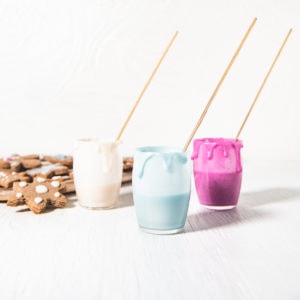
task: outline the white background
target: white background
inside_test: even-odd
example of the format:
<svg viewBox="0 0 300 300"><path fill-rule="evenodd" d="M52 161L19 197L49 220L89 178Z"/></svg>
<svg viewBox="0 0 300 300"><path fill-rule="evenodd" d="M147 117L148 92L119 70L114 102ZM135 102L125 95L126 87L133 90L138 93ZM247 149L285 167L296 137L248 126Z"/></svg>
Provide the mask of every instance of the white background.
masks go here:
<svg viewBox="0 0 300 300"><path fill-rule="evenodd" d="M124 133L122 137L124 154L132 154L135 147L148 144L164 144L183 147L206 103L233 54L254 17L258 18L257 22L197 133L196 137L235 137L245 115L269 67L290 27L294 30L286 47L267 83L241 136L244 143L243 155L245 160L299 160L300 146L299 96L300 44L299 32L300 22L300 5L298 0L235 0L227 1L213 0L207 1L187 0L181 1L101 0L1 0L0 5L0 90L1 114L0 155L35 153L53 154L62 153L72 153L75 138L84 137L115 138L156 63L175 31L179 30L179 35L161 66Z"/></svg>

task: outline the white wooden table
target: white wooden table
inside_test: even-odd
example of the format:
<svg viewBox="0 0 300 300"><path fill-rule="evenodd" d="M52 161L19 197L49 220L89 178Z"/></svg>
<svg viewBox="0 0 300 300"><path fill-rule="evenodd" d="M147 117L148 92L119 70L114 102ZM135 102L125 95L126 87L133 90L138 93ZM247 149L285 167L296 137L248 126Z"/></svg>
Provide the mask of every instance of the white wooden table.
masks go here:
<svg viewBox="0 0 300 300"><path fill-rule="evenodd" d="M67 208L40 215L34 215L30 212L18 212L19 208L6 207L3 203L0 207L0 299L45 299L215 299L300 299L300 162L280 163L267 163L249 162L244 164L244 174L242 190L238 207L229 211L211 211L200 207L193 190L188 217L184 233L170 236L158 236L140 232L137 226L130 188L123 189L117 209L102 211L87 210L80 207L76 201L72 201Z"/></svg>

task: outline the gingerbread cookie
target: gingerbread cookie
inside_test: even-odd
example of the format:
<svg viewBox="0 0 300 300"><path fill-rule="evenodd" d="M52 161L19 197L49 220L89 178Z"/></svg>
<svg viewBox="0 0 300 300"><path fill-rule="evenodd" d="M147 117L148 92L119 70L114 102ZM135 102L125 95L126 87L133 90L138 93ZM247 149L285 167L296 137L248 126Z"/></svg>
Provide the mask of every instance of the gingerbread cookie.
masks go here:
<svg viewBox="0 0 300 300"><path fill-rule="evenodd" d="M33 177L36 176L41 176L46 178L50 178L54 176L63 175L67 175L69 172L69 168L65 166L58 164L53 164L46 162L39 166L41 167L31 169L26 171L27 174Z"/></svg>
<svg viewBox="0 0 300 300"><path fill-rule="evenodd" d="M22 181L29 182L32 180L30 176L24 172L20 172L20 173L13 171L9 169L4 169L0 170L0 186L6 188L10 188L12 187L14 182Z"/></svg>
<svg viewBox="0 0 300 300"><path fill-rule="evenodd" d="M131 157L124 157L123 160L123 170L124 172L128 172L132 171L133 167L133 158Z"/></svg>
<svg viewBox="0 0 300 300"><path fill-rule="evenodd" d="M0 169L10 169L10 164L7 160L3 159L0 159Z"/></svg>
<svg viewBox="0 0 300 300"><path fill-rule="evenodd" d="M47 179L43 177L36 177L33 183L27 183L23 181L19 182L15 182L13 186L13 193L9 197L7 203L8 206L15 206L22 205L26 204L31 211L37 214L41 213L49 207L62 208L66 206L67 200L63 193L65 190L65 184L61 181L57 180L53 180Z"/></svg>
<svg viewBox="0 0 300 300"><path fill-rule="evenodd" d="M64 175L62 176L54 176L50 179L55 180L57 180L64 183L65 187L64 194L68 194L74 192L75 192L75 187L73 178L72 178L68 175Z"/></svg>
<svg viewBox="0 0 300 300"><path fill-rule="evenodd" d="M18 158L22 159L33 159L40 160L40 156L37 154L26 154L28 155L23 155Z"/></svg>
<svg viewBox="0 0 300 300"><path fill-rule="evenodd" d="M35 158L31 158L29 159L20 159L19 161L23 169L26 170L40 167L42 164L40 160Z"/></svg>
<svg viewBox="0 0 300 300"><path fill-rule="evenodd" d="M53 164L59 164L69 167L67 168L72 168L73 166L73 160L72 156L63 155L59 155L49 156L45 155L47 156L43 156L43 160L47 161Z"/></svg>
<svg viewBox="0 0 300 300"><path fill-rule="evenodd" d="M14 161L10 161L10 169L11 171L20 172L22 168L21 163L19 161L13 160Z"/></svg>
<svg viewBox="0 0 300 300"><path fill-rule="evenodd" d="M10 169L11 169L17 172L22 171L33 168L36 168L41 166L41 160L40 160L38 155L30 154L31 155L26 155L22 156L18 155L14 155L8 158L7 160L10 164Z"/></svg>
<svg viewBox="0 0 300 300"><path fill-rule="evenodd" d="M0 203L3 202L7 202L7 198L8 199L11 194L12 196L12 191L13 190L9 189L0 188Z"/></svg>

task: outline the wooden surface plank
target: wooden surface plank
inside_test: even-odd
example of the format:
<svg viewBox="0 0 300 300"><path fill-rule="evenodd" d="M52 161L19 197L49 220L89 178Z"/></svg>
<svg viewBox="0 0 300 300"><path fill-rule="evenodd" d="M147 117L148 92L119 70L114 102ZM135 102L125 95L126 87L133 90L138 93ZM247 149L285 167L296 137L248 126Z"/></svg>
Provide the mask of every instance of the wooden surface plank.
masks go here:
<svg viewBox="0 0 300 300"><path fill-rule="evenodd" d="M8 197L12 194L12 188L8 189L2 188L0 188L0 204L1 202L3 203L7 202ZM123 172L122 177L122 186L127 186L131 184L132 177L132 173L131 171L129 172ZM74 182L73 180L67 180L66 182L65 180L66 186L67 194L71 193L75 191L75 187Z"/></svg>
<svg viewBox="0 0 300 300"><path fill-rule="evenodd" d="M238 207L232 210L223 212L211 211L200 207L193 189L184 233L170 236L159 236L143 233L138 229L130 186L122 188L117 207L111 210L90 210L79 207L75 196L70 200L67 208L59 209L40 215L35 215L30 212L0 204L0 299L165 299L300 299L300 293L300 163L245 163L242 191Z"/></svg>

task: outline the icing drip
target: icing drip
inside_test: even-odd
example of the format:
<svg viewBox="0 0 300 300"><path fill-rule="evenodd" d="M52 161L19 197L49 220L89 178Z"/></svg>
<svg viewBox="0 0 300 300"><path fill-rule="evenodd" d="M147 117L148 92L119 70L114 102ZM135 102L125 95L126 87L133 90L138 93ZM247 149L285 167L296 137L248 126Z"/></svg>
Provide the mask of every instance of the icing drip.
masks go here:
<svg viewBox="0 0 300 300"><path fill-rule="evenodd" d="M226 147L223 147L223 153L224 157L228 157L228 151Z"/></svg>
<svg viewBox="0 0 300 300"><path fill-rule="evenodd" d="M111 170L112 166L112 161L114 156L114 152L119 145L119 143L117 142L111 142L113 143L107 142L108 143L103 142L105 143L100 143L98 146L98 151L101 156L103 167L103 172L107 173L108 172Z"/></svg>
<svg viewBox="0 0 300 300"><path fill-rule="evenodd" d="M240 151L243 146L241 142L242 141L231 139L215 138L217 139L204 139L194 140L194 149L191 158L193 160L197 159L199 155L200 149L201 147L205 147L203 151L206 151L206 155L209 160L213 159L215 150L220 147L224 157L225 158L229 157L230 150L233 149L235 153L236 163L236 171L239 172L242 170Z"/></svg>
<svg viewBox="0 0 300 300"><path fill-rule="evenodd" d="M147 164L152 158L157 157L162 159L164 168L167 172L172 172L173 170L173 160L176 159L182 164L184 164L187 162L187 158L185 154L183 153L151 153L153 154L148 154L148 155L144 160L142 164L138 173L138 177L141 178L143 177L145 168Z"/></svg>

